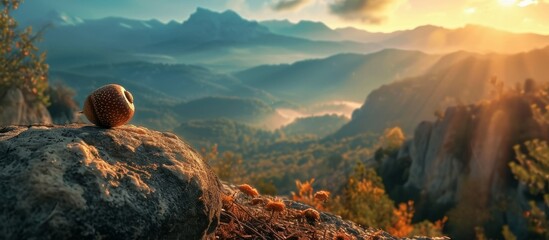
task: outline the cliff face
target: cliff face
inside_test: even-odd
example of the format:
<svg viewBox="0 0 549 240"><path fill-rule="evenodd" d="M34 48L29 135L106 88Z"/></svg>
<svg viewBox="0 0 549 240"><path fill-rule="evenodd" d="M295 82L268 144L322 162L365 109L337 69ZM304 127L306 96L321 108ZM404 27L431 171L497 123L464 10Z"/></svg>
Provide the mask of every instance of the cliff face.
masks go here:
<svg viewBox="0 0 549 240"><path fill-rule="evenodd" d="M381 132L386 128L398 125L407 133L412 134L414 129L421 121L434 119L433 113L461 103L469 104L491 97L490 93L501 86L494 86L493 80L497 80L497 85L502 84L509 86L514 86L524 79L529 78L545 82L549 73L548 69L544 63L549 59L549 47L523 53L510 55L490 54L481 55L458 52L444 56L431 68L421 75L400 80L383 86L371 92L361 108L354 111L352 120L335 135L342 137L355 135L364 132Z"/></svg>
<svg viewBox="0 0 549 240"><path fill-rule="evenodd" d="M508 166L509 162L515 159L513 146L535 138L545 140L549 139L547 124L535 117L531 107L532 103L544 107L547 103L534 94L515 94L475 105L452 107L447 109L443 117L433 122L423 122L418 125L414 133L414 137L403 145L396 157L383 159L381 165L382 175L401 176L405 178L403 184L392 189L394 197L403 199L411 197L415 199L418 216L436 219L463 208L495 211L502 215L490 220L499 224L509 224L515 233L524 231L524 222L521 214L527 204L523 191L513 178ZM390 166L394 166L406 161L410 167L402 170L391 170ZM492 208L504 200L511 206L496 210ZM452 217L449 221L451 227Z"/></svg>
<svg viewBox="0 0 549 240"><path fill-rule="evenodd" d="M23 94L22 91L17 88L11 88L4 92L0 91L0 126L14 124L52 124L52 119L47 109L42 103L36 104L31 103L33 100Z"/></svg>
<svg viewBox="0 0 549 240"><path fill-rule="evenodd" d="M221 195L222 187L216 176L193 149L172 134L153 131L133 126L125 126L112 129L106 129L82 125L69 125L52 127L0 127L0 208L0 239L100 239L200 239L212 235L218 223L221 209Z"/></svg>

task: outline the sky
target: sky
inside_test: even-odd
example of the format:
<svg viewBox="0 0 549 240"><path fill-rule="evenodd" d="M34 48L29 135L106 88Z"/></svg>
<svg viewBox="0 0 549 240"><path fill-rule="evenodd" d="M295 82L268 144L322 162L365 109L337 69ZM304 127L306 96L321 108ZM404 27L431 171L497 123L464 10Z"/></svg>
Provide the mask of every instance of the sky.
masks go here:
<svg viewBox="0 0 549 240"><path fill-rule="evenodd" d="M24 16L39 17L52 10L60 11L79 18L90 19L114 16L138 19L156 19L166 22L173 20L180 22L185 20L199 7L210 9L215 11L234 10L246 19L261 21L276 19L280 20L287 19L293 22L303 20L320 21L332 28L351 27L377 32L389 32L397 30L410 29L427 24L453 28L461 27L467 24L477 24L514 32L531 32L549 35L549 0L92 0L25 0L18 12Z"/></svg>

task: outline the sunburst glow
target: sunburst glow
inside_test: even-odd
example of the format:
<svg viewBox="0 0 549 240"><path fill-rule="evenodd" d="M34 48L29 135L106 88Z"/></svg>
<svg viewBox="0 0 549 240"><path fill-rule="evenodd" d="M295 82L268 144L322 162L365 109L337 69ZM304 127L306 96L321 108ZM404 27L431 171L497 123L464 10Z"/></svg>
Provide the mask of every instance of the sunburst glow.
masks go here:
<svg viewBox="0 0 549 240"><path fill-rule="evenodd" d="M499 4L503 6L512 6L518 1L516 0L498 0Z"/></svg>

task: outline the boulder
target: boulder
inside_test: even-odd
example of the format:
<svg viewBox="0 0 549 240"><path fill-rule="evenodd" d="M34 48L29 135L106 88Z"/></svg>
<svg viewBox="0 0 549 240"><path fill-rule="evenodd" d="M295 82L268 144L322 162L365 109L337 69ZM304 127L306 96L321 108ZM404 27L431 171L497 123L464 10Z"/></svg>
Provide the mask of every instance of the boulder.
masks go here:
<svg viewBox="0 0 549 240"><path fill-rule="evenodd" d="M0 125L21 124L51 124L52 120L47 108L41 103L36 101L34 97L25 96L21 90L17 88L8 88L3 94L0 90Z"/></svg>
<svg viewBox="0 0 549 240"><path fill-rule="evenodd" d="M212 235L217 226L221 209L221 184L216 176L195 150L171 133L162 133L135 126L124 126L112 129L105 129L92 126L76 125L20 127L14 126L0 128L0 215L0 239L204 239Z"/></svg>

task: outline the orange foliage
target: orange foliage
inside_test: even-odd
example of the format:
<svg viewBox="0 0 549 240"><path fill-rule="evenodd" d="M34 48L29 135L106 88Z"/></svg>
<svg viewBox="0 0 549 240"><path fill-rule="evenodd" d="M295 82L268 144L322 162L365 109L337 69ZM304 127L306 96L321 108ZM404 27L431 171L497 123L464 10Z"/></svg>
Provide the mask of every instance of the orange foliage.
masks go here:
<svg viewBox="0 0 549 240"><path fill-rule="evenodd" d="M414 229L414 227L411 222L414 214L414 205L413 201L409 201L406 203L400 203L398 207L392 211L395 218L392 226L388 227L387 231L393 235L397 237L404 237L409 235Z"/></svg>
<svg viewBox="0 0 549 240"><path fill-rule="evenodd" d="M314 177L308 181L302 182L296 179L296 187L299 193L292 192L292 200L306 204L312 206L317 209L322 210L326 210L323 204L330 196L330 192L326 191L319 191L314 194L313 195L314 189L312 185L314 182Z"/></svg>

